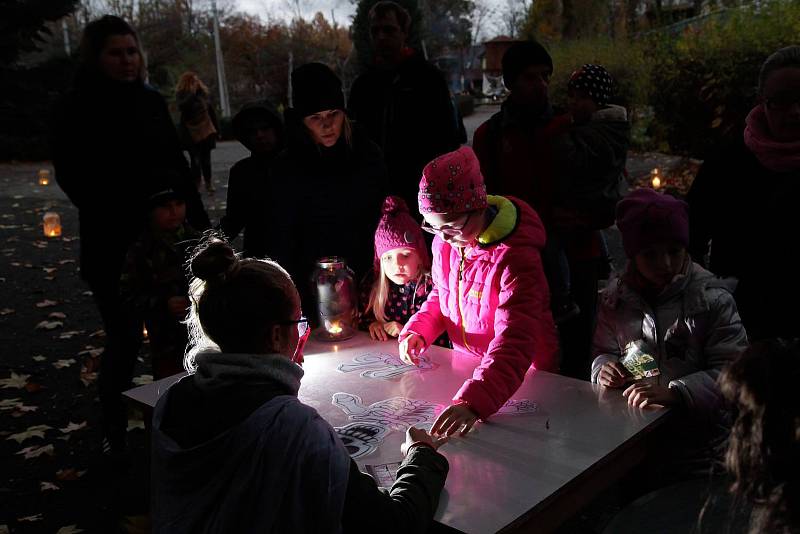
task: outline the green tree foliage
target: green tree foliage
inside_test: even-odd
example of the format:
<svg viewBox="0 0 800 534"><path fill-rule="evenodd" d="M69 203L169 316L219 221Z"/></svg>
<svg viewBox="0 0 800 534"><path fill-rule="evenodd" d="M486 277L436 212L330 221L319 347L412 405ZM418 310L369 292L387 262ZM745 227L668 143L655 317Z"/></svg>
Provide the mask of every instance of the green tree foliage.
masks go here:
<svg viewBox="0 0 800 534"><path fill-rule="evenodd" d="M4 0L0 5L0 65L9 66L19 58L20 54L36 51L43 42L46 36L51 35L51 31L47 26L48 22L57 20L74 11L79 0Z"/></svg>

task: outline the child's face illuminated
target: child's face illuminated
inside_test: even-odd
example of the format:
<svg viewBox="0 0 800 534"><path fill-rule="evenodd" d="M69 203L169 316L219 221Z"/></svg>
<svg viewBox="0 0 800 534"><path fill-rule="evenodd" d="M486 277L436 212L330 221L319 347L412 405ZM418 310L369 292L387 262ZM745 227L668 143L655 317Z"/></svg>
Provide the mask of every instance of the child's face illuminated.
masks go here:
<svg viewBox="0 0 800 534"><path fill-rule="evenodd" d="M327 147L331 147L335 145L341 135L345 116L343 110L327 110L318 112L303 118L303 121L315 143Z"/></svg>
<svg viewBox="0 0 800 534"><path fill-rule="evenodd" d="M382 269L389 280L398 285L404 285L417 278L421 267L421 261L418 252L411 248L398 248L385 252L381 257Z"/></svg>
<svg viewBox="0 0 800 534"><path fill-rule="evenodd" d="M186 216L186 206L184 201L180 200L170 200L153 208L152 213L152 223L155 228L162 231L173 231L178 229L184 223Z"/></svg>
<svg viewBox="0 0 800 534"><path fill-rule="evenodd" d="M664 288L680 273L686 259L686 249L682 244L673 242L658 242L640 251L634 258L635 265L640 274L655 288Z"/></svg>

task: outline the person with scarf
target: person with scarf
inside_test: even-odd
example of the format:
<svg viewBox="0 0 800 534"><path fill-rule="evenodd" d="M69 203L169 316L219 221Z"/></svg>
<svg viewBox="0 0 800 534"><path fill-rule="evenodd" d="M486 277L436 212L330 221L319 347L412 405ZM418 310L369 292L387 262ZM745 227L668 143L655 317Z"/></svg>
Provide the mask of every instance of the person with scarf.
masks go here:
<svg viewBox="0 0 800 534"><path fill-rule="evenodd" d="M790 46L777 51L763 63L759 76L759 102L748 115L743 136L704 162L687 196L692 224L689 251L698 262L707 257L707 267L718 276L735 278L739 281L734 294L744 323L752 340L798 335L796 306L800 299L800 280L797 276L794 247L800 228L796 212L800 189L800 46Z"/></svg>
<svg viewBox="0 0 800 534"><path fill-rule="evenodd" d="M154 192L175 188L185 200L188 223L199 232L210 227L210 222L194 185L164 98L145 82L145 64L137 34L129 24L119 17L107 15L89 23L84 30L80 46L80 65L72 89L60 99L55 108L50 141L56 181L79 211L80 231L80 272L91 290L108 337L99 370L99 385L105 437L103 452L124 452L127 416L120 393L131 386L130 380L142 333L141 326L126 316L121 305L120 280L126 253L147 226L148 201Z"/></svg>

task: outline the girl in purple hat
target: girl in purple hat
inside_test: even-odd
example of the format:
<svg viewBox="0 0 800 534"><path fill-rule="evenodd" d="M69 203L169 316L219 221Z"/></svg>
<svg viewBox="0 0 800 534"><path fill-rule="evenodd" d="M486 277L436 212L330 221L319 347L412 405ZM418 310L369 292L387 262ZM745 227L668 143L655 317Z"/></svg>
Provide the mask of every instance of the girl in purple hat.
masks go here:
<svg viewBox="0 0 800 534"><path fill-rule="evenodd" d="M708 468L713 444L723 439L724 401L716 381L720 372L747 347L747 337L728 284L693 262L687 251L689 240L688 206L685 202L649 189L638 189L617 204L617 223L629 262L625 273L611 282L602 294L593 345L592 381L608 388L619 389L630 405L641 408L653 405L674 407L681 418L686 438L670 451L691 462L700 461L699 468Z"/></svg>
<svg viewBox="0 0 800 534"><path fill-rule="evenodd" d="M541 262L541 250L545 242L545 232L540 219L530 206L513 197L487 196L478 160L470 147L462 147L456 151L440 156L425 167L419 189L419 208L424 218L423 229L434 234L432 272L434 287L423 306L408 322L400 335L400 355L407 363L416 363L420 353L445 330L457 351L476 358L476 366L472 377L466 381L453 398L454 403L443 411L433 425L432 432L450 435L456 432L466 434L478 419L485 419L492 415L517 391L532 363L539 369L551 369L555 366L558 347L555 328L549 306L549 293Z"/></svg>

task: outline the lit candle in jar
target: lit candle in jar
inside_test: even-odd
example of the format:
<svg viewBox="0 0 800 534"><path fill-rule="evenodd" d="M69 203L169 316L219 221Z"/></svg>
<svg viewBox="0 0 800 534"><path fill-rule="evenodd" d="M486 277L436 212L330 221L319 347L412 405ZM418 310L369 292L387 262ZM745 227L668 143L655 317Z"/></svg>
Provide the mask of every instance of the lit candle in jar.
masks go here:
<svg viewBox="0 0 800 534"><path fill-rule="evenodd" d="M330 334L334 335L342 334L341 333L343 329L341 325L337 322L334 322L329 325L327 329Z"/></svg>
<svg viewBox="0 0 800 534"><path fill-rule="evenodd" d="M43 229L45 237L60 237L62 233L62 229L59 215L54 212L46 212L43 217Z"/></svg>
<svg viewBox="0 0 800 534"><path fill-rule="evenodd" d="M659 174L659 170L658 168L654 168L651 172L651 177L652 177L651 181L653 189L659 189L661 185L661 180Z"/></svg>
<svg viewBox="0 0 800 534"><path fill-rule="evenodd" d="M50 171L46 169L40 169L38 172L38 184L41 185L45 186L49 184L50 182Z"/></svg>

